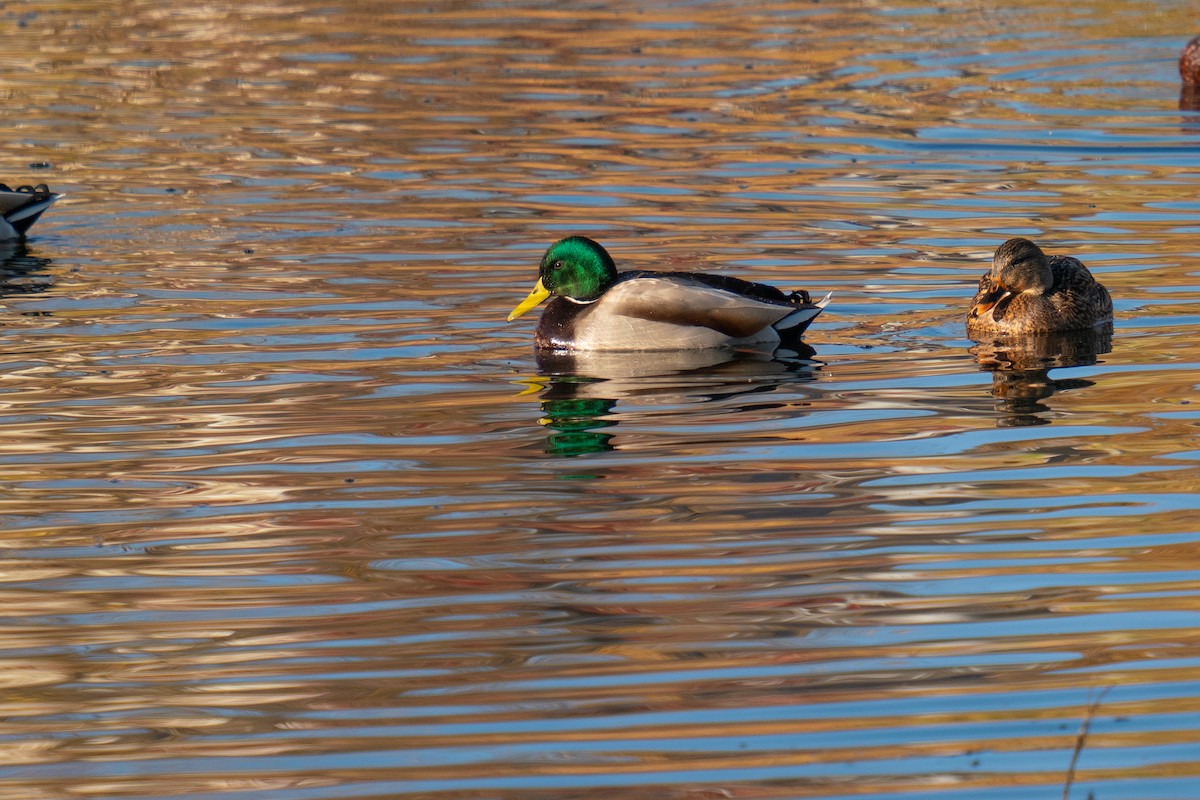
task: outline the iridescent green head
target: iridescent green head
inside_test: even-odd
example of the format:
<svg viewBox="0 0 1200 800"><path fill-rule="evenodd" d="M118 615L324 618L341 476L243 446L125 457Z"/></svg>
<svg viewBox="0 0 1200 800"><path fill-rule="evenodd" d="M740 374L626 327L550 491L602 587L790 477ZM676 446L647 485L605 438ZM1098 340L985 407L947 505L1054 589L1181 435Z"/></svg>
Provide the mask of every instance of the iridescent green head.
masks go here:
<svg viewBox="0 0 1200 800"><path fill-rule="evenodd" d="M535 307L550 296L561 296L577 302L590 302L595 300L616 281L617 271L612 258L600 244L586 237L572 236L554 243L546 252L540 263L538 282L525 300L520 303L509 315L508 320L513 320Z"/></svg>

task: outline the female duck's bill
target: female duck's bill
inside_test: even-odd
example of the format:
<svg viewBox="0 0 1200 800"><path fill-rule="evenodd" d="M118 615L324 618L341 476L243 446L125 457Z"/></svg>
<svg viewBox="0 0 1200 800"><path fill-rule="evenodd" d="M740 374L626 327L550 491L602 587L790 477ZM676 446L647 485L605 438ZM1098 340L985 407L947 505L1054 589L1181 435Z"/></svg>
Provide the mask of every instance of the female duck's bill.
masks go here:
<svg viewBox="0 0 1200 800"><path fill-rule="evenodd" d="M22 239L42 214L63 195L51 192L45 184L33 186L24 185L13 189L0 182L0 240Z"/></svg>
<svg viewBox="0 0 1200 800"><path fill-rule="evenodd" d="M538 348L575 351L661 351L723 347L731 345L778 345L783 333L793 342L826 307L829 296L814 304L804 290L786 294L773 287L724 276L690 272L617 271L610 255L597 242L577 236L558 241L548 249L540 264L538 281L527 297L514 308L507 319L514 320L549 299L534 337Z"/></svg>

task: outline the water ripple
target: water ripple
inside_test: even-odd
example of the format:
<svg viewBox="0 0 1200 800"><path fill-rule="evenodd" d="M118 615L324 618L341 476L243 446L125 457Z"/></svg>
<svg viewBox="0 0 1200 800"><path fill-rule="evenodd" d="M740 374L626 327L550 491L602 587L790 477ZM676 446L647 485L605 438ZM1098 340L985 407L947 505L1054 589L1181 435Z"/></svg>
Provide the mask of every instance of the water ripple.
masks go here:
<svg viewBox="0 0 1200 800"><path fill-rule="evenodd" d="M2 685L0 796L18 798L638 798L1024 798L1061 795L1083 715L1098 700L1070 796L1179 799L1196 785L1195 447L1196 121L1182 110L1174 61L1195 17L1186 2L934 6L794 2L649 4L317 4L280 6L13 5L10 20L8 181L49 183L67 194L24 245L0 252L0 375ZM601 238L623 267L710 270L836 295L807 337L812 353L538 364L526 322L505 324L548 242L573 232ZM965 339L960 315L996 245L1018 234L1083 258L1113 291L1118 315L1113 341L1044 358L982 349Z"/></svg>

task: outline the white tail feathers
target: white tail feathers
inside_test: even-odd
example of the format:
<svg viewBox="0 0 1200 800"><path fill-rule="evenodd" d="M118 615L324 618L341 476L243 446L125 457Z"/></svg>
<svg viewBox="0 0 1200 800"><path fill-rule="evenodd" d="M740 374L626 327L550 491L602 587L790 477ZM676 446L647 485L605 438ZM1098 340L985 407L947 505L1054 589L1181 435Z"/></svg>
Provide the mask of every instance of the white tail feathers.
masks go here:
<svg viewBox="0 0 1200 800"><path fill-rule="evenodd" d="M56 202L59 196L55 195L36 203L32 203L19 209L19 210L5 214L4 218L11 223L20 221L34 215L40 214Z"/></svg>
<svg viewBox="0 0 1200 800"><path fill-rule="evenodd" d="M788 330L809 323L818 316L831 300L832 291L812 306L798 309L774 323L773 327L778 330Z"/></svg>

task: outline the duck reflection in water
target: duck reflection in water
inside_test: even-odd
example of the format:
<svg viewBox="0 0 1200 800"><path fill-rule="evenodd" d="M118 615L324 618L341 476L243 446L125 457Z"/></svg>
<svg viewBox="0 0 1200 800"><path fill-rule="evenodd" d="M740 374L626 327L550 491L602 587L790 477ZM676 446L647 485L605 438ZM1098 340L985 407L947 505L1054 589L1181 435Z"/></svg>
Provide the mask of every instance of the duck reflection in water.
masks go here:
<svg viewBox="0 0 1200 800"><path fill-rule="evenodd" d="M49 275L43 274L53 264L50 259L32 254L24 241L0 241L0 296L11 296L44 292L53 286L54 281Z"/></svg>
<svg viewBox="0 0 1200 800"><path fill-rule="evenodd" d="M992 393L999 416L996 421L997 427L1019 427L1049 424L1051 420L1042 415L1052 410L1042 402L1060 391L1092 386L1095 382L1084 379L1053 380L1049 375L1050 369L1097 364L1098 356L1110 352L1112 340L1112 323L1082 330L1041 333L977 343L971 350L981 369L992 372Z"/></svg>
<svg viewBox="0 0 1200 800"><path fill-rule="evenodd" d="M815 380L815 371L824 365L815 360L815 350L800 341L776 352L747 352L718 348L665 353L536 351L540 377L531 383L540 386L541 422L549 431L544 451L555 456L575 456L617 449L614 427L631 417L617 413L618 402L662 406L717 401L747 395L772 392L781 385Z"/></svg>

